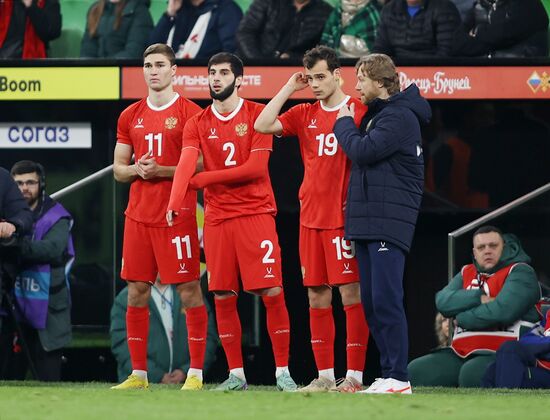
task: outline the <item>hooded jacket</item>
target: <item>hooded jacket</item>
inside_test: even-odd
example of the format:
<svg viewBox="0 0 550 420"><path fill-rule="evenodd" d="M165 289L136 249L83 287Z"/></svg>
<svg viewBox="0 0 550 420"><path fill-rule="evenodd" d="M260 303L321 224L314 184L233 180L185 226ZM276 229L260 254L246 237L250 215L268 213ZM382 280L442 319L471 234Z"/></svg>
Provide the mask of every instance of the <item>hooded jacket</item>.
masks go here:
<svg viewBox="0 0 550 420"><path fill-rule="evenodd" d="M345 218L345 233L347 239L358 240L387 241L409 252L423 193L424 175L424 163L421 145L420 123L427 123L431 117L431 109L427 101L421 97L417 85L412 85L403 91L393 95L388 100L376 99L369 103L369 111L362 120L360 128L356 128L351 117L339 118L334 127L334 132L340 145L352 163Z"/></svg>
<svg viewBox="0 0 550 420"><path fill-rule="evenodd" d="M492 274L511 264L518 263L508 275L502 288L494 300L488 303L481 304L481 296L484 292L480 289L464 290L462 271L455 276L448 285L436 294L436 308L446 317L455 317L457 322L460 327L471 330L480 330L510 325L519 320L531 322L538 322L540 317L535 307L541 296L539 284L534 270L529 264L531 259L524 251L518 238L511 234L505 234L503 238L505 243L501 257L497 265L483 274ZM477 271L481 273L481 269L474 260Z"/></svg>
<svg viewBox="0 0 550 420"><path fill-rule="evenodd" d="M16 228L16 234L21 235L27 232L32 228L33 218L32 213L13 179L7 170L0 168L0 221L6 221L12 223Z"/></svg>

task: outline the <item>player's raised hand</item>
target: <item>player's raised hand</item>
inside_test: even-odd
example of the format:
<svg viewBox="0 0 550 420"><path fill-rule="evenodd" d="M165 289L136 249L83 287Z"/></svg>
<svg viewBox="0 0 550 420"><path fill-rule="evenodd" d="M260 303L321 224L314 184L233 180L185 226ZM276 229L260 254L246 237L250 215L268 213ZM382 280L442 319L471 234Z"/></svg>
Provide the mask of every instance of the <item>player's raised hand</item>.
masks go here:
<svg viewBox="0 0 550 420"><path fill-rule="evenodd" d="M303 89L307 87L308 85L307 79L304 74L303 72L298 72L293 74L290 78L287 83L287 86L291 87L294 91L298 91Z"/></svg>
<svg viewBox="0 0 550 420"><path fill-rule="evenodd" d="M168 209L166 213L166 219L169 226L173 226L173 223L174 219L178 214L176 211Z"/></svg>
<svg viewBox="0 0 550 420"><path fill-rule="evenodd" d="M353 102L349 107L345 105L341 107L337 116L337 120L338 119L345 117L349 117L347 116L354 118L355 114L355 105Z"/></svg>

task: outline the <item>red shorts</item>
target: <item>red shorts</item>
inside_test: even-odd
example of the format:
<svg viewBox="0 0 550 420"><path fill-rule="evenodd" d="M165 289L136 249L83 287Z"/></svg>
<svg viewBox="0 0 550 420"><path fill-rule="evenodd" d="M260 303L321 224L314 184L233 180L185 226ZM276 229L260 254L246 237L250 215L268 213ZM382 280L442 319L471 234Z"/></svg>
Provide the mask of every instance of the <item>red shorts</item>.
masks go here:
<svg viewBox="0 0 550 420"><path fill-rule="evenodd" d="M204 247L208 277L209 291L232 291L236 293L239 289L239 275L242 282L242 288L247 291L282 286L281 263L280 250L274 217L268 214L260 214L229 219L217 225L204 225Z"/></svg>
<svg viewBox="0 0 550 420"><path fill-rule="evenodd" d="M299 249L303 281L304 286L310 287L314 286L347 284L359 281L359 276L357 262L355 256L355 247L353 242L344 239L344 229L312 229L300 225Z"/></svg>
<svg viewBox="0 0 550 420"><path fill-rule="evenodd" d="M124 231L122 268L121 277L128 281L136 281L155 282L158 273L163 284L183 283L199 279L200 261L200 248L198 238L197 227L195 218L171 227L150 227L126 217Z"/></svg>

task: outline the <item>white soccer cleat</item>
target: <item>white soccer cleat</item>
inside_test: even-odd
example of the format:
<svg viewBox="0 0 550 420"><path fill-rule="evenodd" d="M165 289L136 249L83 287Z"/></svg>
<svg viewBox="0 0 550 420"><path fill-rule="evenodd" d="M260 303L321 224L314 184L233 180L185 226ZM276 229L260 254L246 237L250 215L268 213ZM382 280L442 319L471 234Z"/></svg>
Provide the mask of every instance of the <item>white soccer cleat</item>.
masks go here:
<svg viewBox="0 0 550 420"><path fill-rule="evenodd" d="M412 394L412 389L411 385L409 381L400 381L393 378L377 378L373 384L370 387L363 391L358 392L360 393L375 394Z"/></svg>

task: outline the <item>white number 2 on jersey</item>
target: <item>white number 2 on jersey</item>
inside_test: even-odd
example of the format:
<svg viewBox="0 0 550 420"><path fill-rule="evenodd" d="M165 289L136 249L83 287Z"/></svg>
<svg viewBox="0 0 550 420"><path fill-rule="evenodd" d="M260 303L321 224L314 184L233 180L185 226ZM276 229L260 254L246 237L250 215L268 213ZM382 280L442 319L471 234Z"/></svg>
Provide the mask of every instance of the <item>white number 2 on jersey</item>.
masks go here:
<svg viewBox="0 0 550 420"><path fill-rule="evenodd" d="M342 258L350 259L354 258L355 254L355 249L354 242L345 240L343 237L336 236L338 237L333 238L332 243L336 246L337 260L342 260Z"/></svg>
<svg viewBox="0 0 550 420"><path fill-rule="evenodd" d="M223 151L229 151L225 161L225 166L234 166L238 163L234 160L235 150L235 146L232 142L228 142L223 144L223 148L222 146Z"/></svg>
<svg viewBox="0 0 550 420"><path fill-rule="evenodd" d="M263 248L267 248L267 250L262 260L262 263L266 264L270 264L275 263L275 259L271 257L274 248L273 243L269 240L263 240L261 243L260 248L265 249Z"/></svg>
<svg viewBox="0 0 550 420"><path fill-rule="evenodd" d="M183 259L183 253L182 244L185 244L186 252L186 256L189 260L192 256L191 249L190 237L191 236L187 235L183 237L178 236L174 237L171 242L172 243L176 246L177 257L178 261Z"/></svg>
<svg viewBox="0 0 550 420"><path fill-rule="evenodd" d="M320 134L316 136L316 140L319 141L318 156L322 156L324 154L328 156L334 156L337 152L338 143L336 137L333 133L331 133L325 136L325 134Z"/></svg>
<svg viewBox="0 0 550 420"><path fill-rule="evenodd" d="M152 134L154 133L149 133L145 135L145 138L148 143L148 151L150 154L152 158L152 156L156 156L158 157L162 156L162 133ZM155 140L157 143L157 152L155 155L154 144Z"/></svg>

